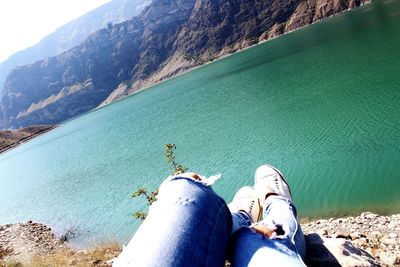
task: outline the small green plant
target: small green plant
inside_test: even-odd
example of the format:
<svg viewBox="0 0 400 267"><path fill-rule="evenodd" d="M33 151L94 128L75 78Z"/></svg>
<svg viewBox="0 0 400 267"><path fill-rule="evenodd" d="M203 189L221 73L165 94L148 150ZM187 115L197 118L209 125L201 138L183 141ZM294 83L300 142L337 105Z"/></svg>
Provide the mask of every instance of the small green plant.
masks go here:
<svg viewBox="0 0 400 267"><path fill-rule="evenodd" d="M158 189L149 193L148 192L146 188L139 188L137 191L133 192L132 196L133 198L138 197L142 195L144 195L145 198L147 202L147 205L150 206L157 200L158 190ZM137 219L143 220L146 218L147 214L144 212L136 212L132 215Z"/></svg>
<svg viewBox="0 0 400 267"><path fill-rule="evenodd" d="M181 174L187 171L187 168L181 165L176 162L176 155L175 157L176 145L174 144L166 144L165 147L165 151L166 161L167 163L171 163L171 167L173 171L172 174L175 175ZM147 188L139 188L137 191L133 192L132 197L135 198L140 196L144 196L147 202L148 207L152 205L157 199L157 196L159 191L158 187L156 190L149 193ZM146 218L147 214L146 212L140 211L141 212L137 212L133 213L133 217L137 219L143 220Z"/></svg>
<svg viewBox="0 0 400 267"><path fill-rule="evenodd" d="M175 157L176 145L174 144L166 144L165 147L166 159L167 163L171 163L173 171L173 174L176 175L181 174L187 171L187 168L181 165L176 162L176 155Z"/></svg>

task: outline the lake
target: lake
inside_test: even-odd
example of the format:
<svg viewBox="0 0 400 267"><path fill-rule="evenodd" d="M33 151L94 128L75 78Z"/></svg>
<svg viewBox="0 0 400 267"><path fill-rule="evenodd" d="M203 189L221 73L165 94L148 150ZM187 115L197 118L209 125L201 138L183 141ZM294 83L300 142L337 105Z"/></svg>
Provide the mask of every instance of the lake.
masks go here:
<svg viewBox="0 0 400 267"><path fill-rule="evenodd" d="M255 168L264 163L270 163L282 170L290 184L301 217L327 217L355 214L365 211L384 213L400 212L400 1L376 1L371 4L299 30L196 69L186 74L159 84L108 106L67 121L54 130L0 155L0 224L32 220L46 223L59 233L71 228L79 236L72 242L79 247L111 240L128 241L140 223L132 217L132 213L145 208L144 199L131 199L131 193L139 187L156 188L171 171L165 160L164 144L171 143L177 144L177 161L191 170L206 175L222 174L222 178L212 187L229 202L240 186L252 184Z"/></svg>

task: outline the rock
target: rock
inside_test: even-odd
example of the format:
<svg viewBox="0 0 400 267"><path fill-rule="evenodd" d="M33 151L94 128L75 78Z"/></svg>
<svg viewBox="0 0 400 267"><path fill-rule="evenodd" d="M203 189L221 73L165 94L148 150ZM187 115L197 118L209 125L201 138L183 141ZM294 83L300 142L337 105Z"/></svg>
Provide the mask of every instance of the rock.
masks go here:
<svg viewBox="0 0 400 267"><path fill-rule="evenodd" d="M349 239L351 236L347 233L343 232L339 232L333 235L332 236L332 237L337 238Z"/></svg>
<svg viewBox="0 0 400 267"><path fill-rule="evenodd" d="M379 216L380 215L369 212L364 212L363 214L362 212L360 216L365 218L368 219L373 219Z"/></svg>
<svg viewBox="0 0 400 267"><path fill-rule="evenodd" d="M71 259L68 261L68 265L73 266L73 265L77 265L77 260L75 259Z"/></svg>
<svg viewBox="0 0 400 267"><path fill-rule="evenodd" d="M364 250L368 253L374 257L378 257L380 252L383 250L380 249L368 247Z"/></svg>
<svg viewBox="0 0 400 267"><path fill-rule="evenodd" d="M307 266L349 266L347 267L356 266L379 266L378 261L365 251L356 247L349 241L343 239L331 238L327 238L320 236L316 234L306 235L307 249L307 261L306 259Z"/></svg>
<svg viewBox="0 0 400 267"><path fill-rule="evenodd" d="M384 236L381 240L382 243L386 245L397 245L398 243L398 241L396 239L388 237L389 236Z"/></svg>
<svg viewBox="0 0 400 267"><path fill-rule="evenodd" d="M10 253L7 254L6 261L20 262L24 263L32 257L34 256L47 255L51 252L58 251L61 249L60 246L62 243L54 239L54 235L48 231L40 230L44 227L39 227L33 223L28 222L25 224L21 224L21 223L10 225L4 233L0 237L0 247L9 248ZM49 246L53 246L53 251L49 249Z"/></svg>
<svg viewBox="0 0 400 267"><path fill-rule="evenodd" d="M324 236L328 236L328 231L325 229L321 230L319 230L318 229L317 234Z"/></svg>
<svg viewBox="0 0 400 267"><path fill-rule="evenodd" d="M330 239L335 239L333 237L346 237L346 233L350 232L350 239L344 240L346 239L340 238L340 240L349 242L365 252L372 257L375 257L376 263L385 266L400 266L399 256L400 252L400 229L399 225L400 219L400 215L382 216L372 213L364 213L359 216L343 218L339 218L329 222L329 220L324 221L318 220L301 225L305 234L315 233L319 233L320 237L331 237ZM325 229L329 229L329 235L324 236L323 234ZM390 225L395 228L390 229L386 226Z"/></svg>
<svg viewBox="0 0 400 267"><path fill-rule="evenodd" d="M93 266L98 264L102 262L101 261L100 259L95 259L97 260L93 260L92 263Z"/></svg>
<svg viewBox="0 0 400 267"><path fill-rule="evenodd" d="M365 235L358 232L354 232L350 234L350 238L353 240L358 239L363 237L367 237Z"/></svg>
<svg viewBox="0 0 400 267"><path fill-rule="evenodd" d="M88 253L88 251L86 250L81 250L76 253L78 254L87 255Z"/></svg>
<svg viewBox="0 0 400 267"><path fill-rule="evenodd" d="M113 264L114 259L109 259L111 260L106 261L106 264L111 265Z"/></svg>
<svg viewBox="0 0 400 267"><path fill-rule="evenodd" d="M385 265L390 266L400 265L400 254L398 253L394 254L396 253L386 252L382 251L379 255L379 257L381 261L381 263Z"/></svg>
<svg viewBox="0 0 400 267"><path fill-rule="evenodd" d="M381 232L379 231L374 231L369 234L369 236L373 237L371 238L381 239L383 236Z"/></svg>
<svg viewBox="0 0 400 267"><path fill-rule="evenodd" d="M366 239L362 238L361 239L357 239L353 241L353 245L354 244L359 247L366 248L368 245L368 243Z"/></svg>
<svg viewBox="0 0 400 267"><path fill-rule="evenodd" d="M390 233L389 236L391 238L396 238L399 236L395 233Z"/></svg>

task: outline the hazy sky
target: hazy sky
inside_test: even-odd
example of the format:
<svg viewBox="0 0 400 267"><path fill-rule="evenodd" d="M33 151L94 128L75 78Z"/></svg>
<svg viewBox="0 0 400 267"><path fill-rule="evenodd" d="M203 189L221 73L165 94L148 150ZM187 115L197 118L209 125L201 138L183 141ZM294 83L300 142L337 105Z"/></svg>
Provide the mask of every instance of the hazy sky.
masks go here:
<svg viewBox="0 0 400 267"><path fill-rule="evenodd" d="M37 43L45 36L53 32L59 27L72 20L77 18L91 10L112 0L0 0L0 63L5 60L14 53L29 47Z"/></svg>

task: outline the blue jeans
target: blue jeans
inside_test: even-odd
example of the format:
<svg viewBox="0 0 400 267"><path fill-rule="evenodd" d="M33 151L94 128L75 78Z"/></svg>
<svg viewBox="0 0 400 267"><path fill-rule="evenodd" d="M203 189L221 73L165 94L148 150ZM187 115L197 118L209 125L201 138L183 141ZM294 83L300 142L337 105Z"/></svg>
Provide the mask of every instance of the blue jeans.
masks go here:
<svg viewBox="0 0 400 267"><path fill-rule="evenodd" d="M285 231L284 235L270 239L251 231L249 227L251 222L246 214L239 212L231 214L224 200L220 197L207 185L189 178L170 177L161 185L157 201L151 206L148 216L139 228L131 240L114 262L114 266L159 266L182 267L191 266L195 267L212 266L223 267L226 259L230 259L232 266L304 266L302 259L305 253L305 244L303 235L296 219L296 211L292 203L279 197L268 198L264 213L265 219L260 223L281 225Z"/></svg>
<svg viewBox="0 0 400 267"><path fill-rule="evenodd" d="M232 223L235 225L241 224L238 229L232 229L235 231L232 236L230 254L230 261L233 266L305 266L304 262L306 251L306 246L304 236L300 227L297 221L297 214L296 209L291 201L279 196L269 196L266 201L263 214L263 219L259 224L271 227L273 226L277 227L280 234L274 237L268 238L251 230L248 215L244 213L233 213L231 217L239 223Z"/></svg>

